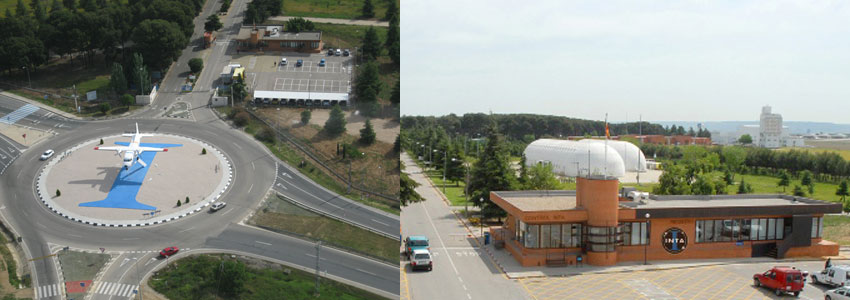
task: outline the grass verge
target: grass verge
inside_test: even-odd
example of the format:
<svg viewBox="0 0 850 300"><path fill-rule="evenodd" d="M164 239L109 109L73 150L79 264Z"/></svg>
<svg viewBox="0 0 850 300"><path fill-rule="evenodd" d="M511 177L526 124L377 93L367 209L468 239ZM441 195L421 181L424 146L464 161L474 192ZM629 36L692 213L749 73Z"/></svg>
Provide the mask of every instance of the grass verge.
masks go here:
<svg viewBox="0 0 850 300"><path fill-rule="evenodd" d="M850 216L838 215L825 215L823 221L823 239L835 242L841 245L850 245Z"/></svg>
<svg viewBox="0 0 850 300"><path fill-rule="evenodd" d="M321 240L325 242L371 256L394 264L399 262L398 248L400 244L398 240L388 238L354 226L310 212L295 205L284 198L274 195L269 198L265 207L252 218L251 222L259 226L281 233L292 233L312 239Z"/></svg>
<svg viewBox="0 0 850 300"><path fill-rule="evenodd" d="M24 282L20 279L17 274L17 266L15 261L7 245L7 241L4 235L0 235L0 242L2 242L2 245L0 245L0 256L1 254L5 267L6 272L7 270L9 280L9 284L14 287L16 287Z"/></svg>
<svg viewBox="0 0 850 300"><path fill-rule="evenodd" d="M259 260L240 256L234 259L227 255L198 255L180 259L150 278L148 283L153 289L170 299L305 299L378 299L378 296L356 288L326 279L321 280L319 296L314 295L316 279L314 274Z"/></svg>
<svg viewBox="0 0 850 300"><path fill-rule="evenodd" d="M283 9L286 16L316 17L325 18L353 19L361 17L364 0L286 0ZM375 14L374 18L381 19L385 17L388 4L384 0L371 1L374 6L373 10Z"/></svg>

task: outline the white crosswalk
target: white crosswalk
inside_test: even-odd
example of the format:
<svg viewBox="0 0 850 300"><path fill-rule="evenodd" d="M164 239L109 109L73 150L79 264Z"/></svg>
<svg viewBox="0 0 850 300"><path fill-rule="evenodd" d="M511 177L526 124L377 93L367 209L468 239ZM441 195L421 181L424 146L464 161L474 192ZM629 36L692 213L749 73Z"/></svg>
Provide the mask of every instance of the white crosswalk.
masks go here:
<svg viewBox="0 0 850 300"><path fill-rule="evenodd" d="M116 296L123 297L130 297L134 295L134 291L138 289L138 285L123 284L119 283L107 282L95 282L94 293L96 294L100 294Z"/></svg>
<svg viewBox="0 0 850 300"><path fill-rule="evenodd" d="M61 296L61 286L58 282L57 284L46 285L40 286L36 289L35 299L44 299L52 297Z"/></svg>
<svg viewBox="0 0 850 300"><path fill-rule="evenodd" d="M0 123L13 124L26 117L40 109L38 107L31 104L27 104L4 116L0 117Z"/></svg>

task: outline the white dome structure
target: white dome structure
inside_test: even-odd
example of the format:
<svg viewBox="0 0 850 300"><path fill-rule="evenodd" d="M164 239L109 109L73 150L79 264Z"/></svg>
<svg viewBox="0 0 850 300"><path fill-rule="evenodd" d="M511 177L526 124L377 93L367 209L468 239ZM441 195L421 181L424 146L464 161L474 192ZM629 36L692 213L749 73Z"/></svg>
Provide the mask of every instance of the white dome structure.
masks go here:
<svg viewBox="0 0 850 300"><path fill-rule="evenodd" d="M609 147L614 148L624 161L626 171L631 172L646 172L646 158L643 152L635 145L629 142L616 140L609 140L607 143ZM593 143L599 143L604 144L606 140L584 139L578 142Z"/></svg>
<svg viewBox="0 0 850 300"><path fill-rule="evenodd" d="M593 143L564 140L544 139L539 139L528 145L524 152L527 167L540 163L552 163L554 173L564 176L573 177L592 175L604 175L618 177L625 177L625 166L623 160L615 149L602 143ZM606 158L606 147L608 148Z"/></svg>

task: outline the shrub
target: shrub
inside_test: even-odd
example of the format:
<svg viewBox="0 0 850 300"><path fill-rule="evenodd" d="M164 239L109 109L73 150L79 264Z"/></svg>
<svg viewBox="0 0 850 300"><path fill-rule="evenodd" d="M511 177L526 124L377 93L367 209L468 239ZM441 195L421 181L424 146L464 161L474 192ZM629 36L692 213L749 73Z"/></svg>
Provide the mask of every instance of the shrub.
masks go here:
<svg viewBox="0 0 850 300"><path fill-rule="evenodd" d="M204 148L202 148L202 152L201 153L202 155L206 155L207 153L206 149Z"/></svg>
<svg viewBox="0 0 850 300"><path fill-rule="evenodd" d="M233 107L229 112L227 116L229 119L233 119L235 116L237 114L241 112L245 112L245 109L241 107Z"/></svg>
<svg viewBox="0 0 850 300"><path fill-rule="evenodd" d="M188 204L189 202L190 201L188 195L185 199L185 202L184 203Z"/></svg>
<svg viewBox="0 0 850 300"><path fill-rule="evenodd" d="M104 144L104 142L102 138L101 137L99 144L102 145Z"/></svg>
<svg viewBox="0 0 850 300"><path fill-rule="evenodd" d="M111 109L111 105L108 103L101 103L99 106L99 110L104 114L105 114Z"/></svg>
<svg viewBox="0 0 850 300"><path fill-rule="evenodd" d="M255 135L256 138L261 141L266 142L272 143L276 141L276 137L275 133L271 128L267 126L263 126Z"/></svg>
<svg viewBox="0 0 850 300"><path fill-rule="evenodd" d="M57 189L56 192L56 197L62 196L61 195L61 193L59 189Z"/></svg>
<svg viewBox="0 0 850 300"><path fill-rule="evenodd" d="M188 63L191 72L195 74L198 74L203 68L203 60L200 58L192 58Z"/></svg>
<svg viewBox="0 0 850 300"><path fill-rule="evenodd" d="M246 125L250 119L250 117L248 113L243 111L238 113L234 116L234 124L239 127L242 127Z"/></svg>
<svg viewBox="0 0 850 300"><path fill-rule="evenodd" d="M182 205L180 200L178 198L176 206L179 207Z"/></svg>
<svg viewBox="0 0 850 300"><path fill-rule="evenodd" d="M311 120L311 111L309 110L305 110L301 112L301 123L306 125L307 123L308 125L310 118Z"/></svg>

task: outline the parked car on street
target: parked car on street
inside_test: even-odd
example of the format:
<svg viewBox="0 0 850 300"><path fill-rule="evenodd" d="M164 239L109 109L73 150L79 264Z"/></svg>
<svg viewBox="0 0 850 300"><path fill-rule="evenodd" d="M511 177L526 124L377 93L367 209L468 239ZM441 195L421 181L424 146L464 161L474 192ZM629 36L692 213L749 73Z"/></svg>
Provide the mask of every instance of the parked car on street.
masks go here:
<svg viewBox="0 0 850 300"><path fill-rule="evenodd" d="M334 50L335 49L332 48L328 49L328 51L327 55L331 56L334 55Z"/></svg>
<svg viewBox="0 0 850 300"><path fill-rule="evenodd" d="M40 160L46 160L53 156L54 154L54 150L50 149L48 149L41 155Z"/></svg>
<svg viewBox="0 0 850 300"><path fill-rule="evenodd" d="M430 251L429 242L428 238L424 236L410 236L405 239L405 248L404 246L406 256L410 259L415 249L416 250L422 249Z"/></svg>
<svg viewBox="0 0 850 300"><path fill-rule="evenodd" d="M296 63L296 67L301 67L303 65L303 61L302 59L298 59Z"/></svg>
<svg viewBox="0 0 850 300"><path fill-rule="evenodd" d="M284 65L283 66L287 65L287 57L286 59L285 57L281 59L280 65Z"/></svg>
<svg viewBox="0 0 850 300"><path fill-rule="evenodd" d="M824 299L827 300L850 300L850 288L846 287L841 287L836 289L830 290L824 292Z"/></svg>
<svg viewBox="0 0 850 300"><path fill-rule="evenodd" d="M819 272L814 273L810 275L813 284L821 284L835 286L850 286L850 266L844 265L834 265L836 266L831 266Z"/></svg>
<svg viewBox="0 0 850 300"><path fill-rule="evenodd" d="M759 287L763 286L774 291L774 292L778 297L785 293L790 293L797 297L805 286L803 272L795 268L784 266L777 266L763 273L756 274L753 276L754 286Z"/></svg>
<svg viewBox="0 0 850 300"><path fill-rule="evenodd" d="M410 261L411 267L413 270L420 269L426 269L429 271L431 271L433 267L433 263L431 258L430 251L423 249L415 249L413 253L412 257Z"/></svg>
<svg viewBox="0 0 850 300"><path fill-rule="evenodd" d="M351 54L350 49L345 49L343 52L343 56L349 56Z"/></svg>
<svg viewBox="0 0 850 300"><path fill-rule="evenodd" d="M326 63L326 60L325 59L321 59L319 65L320 67L324 67Z"/></svg>
<svg viewBox="0 0 850 300"><path fill-rule="evenodd" d="M340 49L336 49L335 54L335 56L341 56L342 52L342 50Z"/></svg>
<svg viewBox="0 0 850 300"><path fill-rule="evenodd" d="M179 250L178 247L174 246L170 247L168 247L163 249L160 253L161 256L166 257L176 254Z"/></svg>

